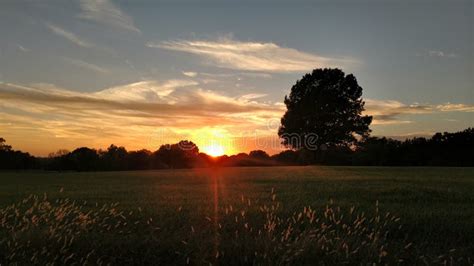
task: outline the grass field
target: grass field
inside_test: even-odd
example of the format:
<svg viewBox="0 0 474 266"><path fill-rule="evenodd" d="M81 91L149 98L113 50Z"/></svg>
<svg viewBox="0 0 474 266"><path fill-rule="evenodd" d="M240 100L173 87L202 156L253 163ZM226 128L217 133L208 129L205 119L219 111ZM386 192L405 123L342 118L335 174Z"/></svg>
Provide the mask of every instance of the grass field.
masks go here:
<svg viewBox="0 0 474 266"><path fill-rule="evenodd" d="M2 224L0 230L3 239L0 243L0 263L26 263L25 259L38 263L49 261L60 263L139 262L145 264L154 264L175 262L185 264L232 264L249 263L264 264L307 263L316 259L326 264L353 263L366 263L368 258L380 263L391 262L413 261L414 257L425 263L440 262L471 264L474 250L474 168L429 168L327 167L312 167L227 168L130 172L72 173L42 172L0 172L0 203ZM364 230L356 237L342 224L361 220ZM57 241L57 246L51 244L46 252L39 244L44 236ZM310 221L297 216L321 217L316 226ZM58 210L69 215L71 220L58 220ZM67 227L66 221L81 223L79 227ZM346 254L350 243L354 246L354 255ZM32 194L38 195L38 199L30 199L17 204ZM313 234L321 238L314 242L307 236ZM370 245L359 250L355 246L364 246L370 237ZM380 235L374 241L370 229ZM335 213L341 215L340 219L328 217ZM256 230L271 231L261 235ZM291 249L293 254L281 255ZM52 218L57 228L51 228ZM303 207L311 206L314 213ZM328 225L336 231L324 229ZM28 212L30 205L37 208ZM105 213L113 218L104 219Z"/></svg>

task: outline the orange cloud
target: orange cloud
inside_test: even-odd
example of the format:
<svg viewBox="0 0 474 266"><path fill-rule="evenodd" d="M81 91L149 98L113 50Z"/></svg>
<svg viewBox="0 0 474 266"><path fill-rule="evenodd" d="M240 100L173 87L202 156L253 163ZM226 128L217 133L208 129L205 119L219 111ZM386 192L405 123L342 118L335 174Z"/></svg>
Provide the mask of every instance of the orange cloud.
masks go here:
<svg viewBox="0 0 474 266"><path fill-rule="evenodd" d="M104 147L112 142L132 148L145 148L154 149L163 143L185 139L197 139L202 142L211 136L204 133L219 130L226 133L226 138L241 137L260 128L264 130L261 134L269 134L266 125L269 118L279 119L283 111L281 106L256 102L259 95L245 95L241 97L231 97L198 87L196 82L188 80L171 80L165 82L145 81L107 89L92 93L75 92L46 84L35 84L28 86L0 83L0 97L4 100L0 108L0 113L4 114L0 119L4 132L12 134L19 129L18 121L22 122L22 130L44 138L52 138L59 142L100 147ZM201 132L201 137L195 134Z"/></svg>

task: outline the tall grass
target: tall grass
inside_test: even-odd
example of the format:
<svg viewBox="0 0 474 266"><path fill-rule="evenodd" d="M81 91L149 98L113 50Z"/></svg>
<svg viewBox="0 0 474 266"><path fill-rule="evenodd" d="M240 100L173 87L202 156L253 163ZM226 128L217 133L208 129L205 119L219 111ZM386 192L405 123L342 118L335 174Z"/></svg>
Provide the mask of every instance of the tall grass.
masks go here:
<svg viewBox="0 0 474 266"><path fill-rule="evenodd" d="M20 265L31 264L53 265L126 264L204 264L241 265L245 264L262 265L311 264L327 265L353 264L473 264L472 259L457 256L455 249L442 254L423 254L403 231L399 218L380 210L377 202L372 213L359 212L355 207L344 209L331 201L322 209L317 210L307 206L288 215L283 214L282 205L277 199L277 195L272 191L269 201L257 204L244 197L230 205L217 207L212 214L202 216L201 222L191 223L187 213L178 208L169 221L161 221L145 216L138 206L136 211L122 212L118 203L100 205L83 202L75 202L68 199L50 199L45 195L41 196L31 195L19 202L0 209L0 264Z"/></svg>

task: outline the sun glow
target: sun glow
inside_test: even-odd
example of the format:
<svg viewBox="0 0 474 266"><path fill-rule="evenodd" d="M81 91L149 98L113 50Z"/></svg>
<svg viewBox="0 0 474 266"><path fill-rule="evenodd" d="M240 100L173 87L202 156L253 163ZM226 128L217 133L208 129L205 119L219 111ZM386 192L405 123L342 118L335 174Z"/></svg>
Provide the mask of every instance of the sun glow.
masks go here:
<svg viewBox="0 0 474 266"><path fill-rule="evenodd" d="M223 147L223 146L220 145L216 143L214 143L208 146L203 147L203 152L211 156L215 157L219 156L224 155L225 151Z"/></svg>
<svg viewBox="0 0 474 266"><path fill-rule="evenodd" d="M226 154L232 154L236 152L235 147L234 138L232 134L225 128L213 127L204 127L200 128L194 129L180 133L188 135L187 138L192 140L199 147L200 151L214 157L220 156Z"/></svg>

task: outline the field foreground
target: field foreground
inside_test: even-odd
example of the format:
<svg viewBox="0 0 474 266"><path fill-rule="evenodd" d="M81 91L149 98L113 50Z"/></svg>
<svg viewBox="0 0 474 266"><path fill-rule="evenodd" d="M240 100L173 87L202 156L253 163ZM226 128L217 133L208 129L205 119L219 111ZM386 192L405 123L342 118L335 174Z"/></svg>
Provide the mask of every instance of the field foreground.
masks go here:
<svg viewBox="0 0 474 266"><path fill-rule="evenodd" d="M39 172L0 172L0 264L30 263L81 264L95 263L186 264L279 264L319 262L323 264L408 263L427 263L472 264L474 249L474 168L387 168L365 167L311 167L227 168L130 172L75 173Z"/></svg>

